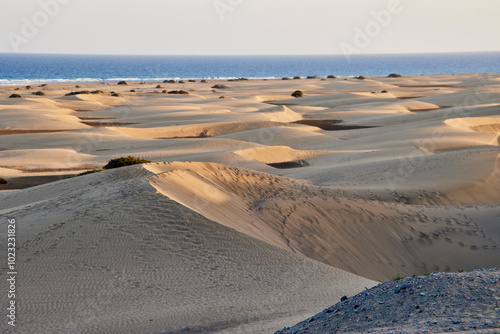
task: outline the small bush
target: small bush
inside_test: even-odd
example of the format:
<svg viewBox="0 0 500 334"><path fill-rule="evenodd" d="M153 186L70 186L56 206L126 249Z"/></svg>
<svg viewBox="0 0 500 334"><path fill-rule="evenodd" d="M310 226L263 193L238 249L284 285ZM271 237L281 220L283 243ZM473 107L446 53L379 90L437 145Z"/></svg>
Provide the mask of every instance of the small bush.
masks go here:
<svg viewBox="0 0 500 334"><path fill-rule="evenodd" d="M363 76L358 76L354 78L356 78L356 79L360 80L364 80L367 78Z"/></svg>
<svg viewBox="0 0 500 334"><path fill-rule="evenodd" d="M13 93L15 94L10 95L9 98L21 98L21 95L17 94Z"/></svg>
<svg viewBox="0 0 500 334"><path fill-rule="evenodd" d="M188 80L188 82L192 82L192 83L197 81L195 80Z"/></svg>
<svg viewBox="0 0 500 334"><path fill-rule="evenodd" d="M79 91L71 92L64 95L67 96L82 94L104 94L104 92L100 90L91 91L85 90L83 91Z"/></svg>
<svg viewBox="0 0 500 334"><path fill-rule="evenodd" d="M208 83L209 81L204 79L200 81L202 82L200 83Z"/></svg>
<svg viewBox="0 0 500 334"><path fill-rule="evenodd" d="M168 94L188 94L190 93L184 90L171 90L173 91L169 91Z"/></svg>
<svg viewBox="0 0 500 334"><path fill-rule="evenodd" d="M178 81L174 80L165 80L162 82L167 83L175 83Z"/></svg>
<svg viewBox="0 0 500 334"><path fill-rule="evenodd" d="M167 94L167 90L162 90L163 95L164 94Z"/></svg>
<svg viewBox="0 0 500 334"><path fill-rule="evenodd" d="M299 90L297 90L290 95L296 98L301 97L303 97L303 92Z"/></svg>
<svg viewBox="0 0 500 334"><path fill-rule="evenodd" d="M33 87L29 85L25 87L27 88L25 89L29 90Z"/></svg>
<svg viewBox="0 0 500 334"><path fill-rule="evenodd" d="M330 79L334 79L337 77L334 75L328 75L327 78Z"/></svg>
<svg viewBox="0 0 500 334"><path fill-rule="evenodd" d="M299 79L303 79L299 76L295 76L294 78L293 76L293 79L298 80Z"/></svg>
<svg viewBox="0 0 500 334"><path fill-rule="evenodd" d="M314 75L315 76L307 76L306 80L307 79L318 79L318 76Z"/></svg>
<svg viewBox="0 0 500 334"><path fill-rule="evenodd" d="M115 92L111 92L111 96L116 97L121 97L121 94Z"/></svg>
<svg viewBox="0 0 500 334"><path fill-rule="evenodd" d="M136 90L135 89L131 89L130 92L136 92Z"/></svg>
<svg viewBox="0 0 500 334"><path fill-rule="evenodd" d="M46 87L48 85L46 84L41 84L40 87Z"/></svg>
<svg viewBox="0 0 500 334"><path fill-rule="evenodd" d="M116 84L121 85L127 85L129 84L125 81L120 81Z"/></svg>
<svg viewBox="0 0 500 334"><path fill-rule="evenodd" d="M149 163L150 161L131 156L126 156L128 157L122 157L110 160L103 168L104 169L110 169L122 167L137 164Z"/></svg>
<svg viewBox="0 0 500 334"><path fill-rule="evenodd" d="M225 85L221 84L217 84L215 85L210 88L219 89L228 89L229 87Z"/></svg>
<svg viewBox="0 0 500 334"><path fill-rule="evenodd" d="M225 96L220 96L219 99L225 99Z"/></svg>
<svg viewBox="0 0 500 334"><path fill-rule="evenodd" d="M18 91L21 89L18 87L13 90Z"/></svg>
<svg viewBox="0 0 500 334"><path fill-rule="evenodd" d="M3 178L0 177L0 184L7 184L7 181Z"/></svg>
<svg viewBox="0 0 500 334"><path fill-rule="evenodd" d="M77 85L74 86L77 88L81 88L81 86Z"/></svg>
<svg viewBox="0 0 500 334"><path fill-rule="evenodd" d="M387 76L389 78L397 78L401 77L401 75L396 73L392 73Z"/></svg>
<svg viewBox="0 0 500 334"><path fill-rule="evenodd" d="M283 77L282 80L293 80L289 77Z"/></svg>
<svg viewBox="0 0 500 334"><path fill-rule="evenodd" d="M181 80L177 83L183 84L187 83L186 82L182 80Z"/></svg>
<svg viewBox="0 0 500 334"><path fill-rule="evenodd" d="M41 96L45 96L45 93L41 91L39 91L31 93L34 95Z"/></svg>
<svg viewBox="0 0 500 334"><path fill-rule="evenodd" d="M386 90L382 90L381 93L388 93L388 91Z"/></svg>
<svg viewBox="0 0 500 334"><path fill-rule="evenodd" d="M157 85L156 88L159 89L163 87L161 85Z"/></svg>
<svg viewBox="0 0 500 334"><path fill-rule="evenodd" d="M393 276L392 280L395 281L401 280L405 278L406 277L400 274L395 274L397 275Z"/></svg>

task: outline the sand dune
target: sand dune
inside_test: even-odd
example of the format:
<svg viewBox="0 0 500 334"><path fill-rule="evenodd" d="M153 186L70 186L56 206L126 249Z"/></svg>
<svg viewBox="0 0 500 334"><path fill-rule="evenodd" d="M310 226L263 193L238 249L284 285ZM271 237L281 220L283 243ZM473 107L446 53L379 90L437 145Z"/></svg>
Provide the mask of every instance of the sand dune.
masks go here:
<svg viewBox="0 0 500 334"><path fill-rule="evenodd" d="M254 333L258 331L272 331L319 311L338 298L372 286L374 282L274 247L209 220L158 193L146 180L153 175L141 167L132 167L62 181L11 193L0 194L0 211L3 216L14 217L23 232L19 237L18 266L18 300L23 303L17 316L23 320L18 329L25 333L103 333L164 332L188 330L227 330L231 332ZM6 238L4 229L0 235Z"/></svg>
<svg viewBox="0 0 500 334"><path fill-rule="evenodd" d="M124 86L115 83L57 84L39 88L47 94L41 98L21 87L0 86L0 176L8 182L0 185L0 215L19 221L19 303L24 333L154 333L212 331L224 333L268 333L313 315L345 295L350 296L398 274L406 275L499 266L500 164L499 75L444 75L391 78L385 77L300 80L255 80L228 82L229 89L212 90L213 83L165 84L161 82L134 83ZM156 162L72 178L67 178L82 171L102 167L108 160L129 154ZM98 90L104 93L65 96L73 90ZM189 95L163 94L161 90L189 90ZM305 92L302 98L290 97L296 89ZM8 99L16 91L22 98Z"/></svg>

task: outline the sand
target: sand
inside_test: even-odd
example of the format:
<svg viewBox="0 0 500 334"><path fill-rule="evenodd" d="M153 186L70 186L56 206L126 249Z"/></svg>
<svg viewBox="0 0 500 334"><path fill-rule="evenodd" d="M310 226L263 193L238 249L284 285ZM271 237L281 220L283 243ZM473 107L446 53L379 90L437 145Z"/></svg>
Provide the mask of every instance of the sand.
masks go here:
<svg viewBox="0 0 500 334"><path fill-rule="evenodd" d="M0 219L16 218L18 231L19 327L25 333L160 333L203 330L231 333L269 333L304 319L337 302L343 295L352 296L398 274L408 276L426 272L466 270L499 266L500 215L500 75L444 75L393 78L288 80L257 80L224 82L229 88L213 92L215 82L178 84L130 82L126 87L115 83L69 84L53 84L43 87L0 87L0 176L9 182L0 186ZM106 164L111 159L131 154L155 162L76 177L69 177ZM104 93L64 96L71 91L100 90ZM162 90L185 89L190 95L161 94ZM296 89L304 92L302 99L289 96ZM32 96L34 90L44 90L45 96ZM0 235L5 241L7 230L2 229ZM23 98L8 99L15 92Z"/></svg>

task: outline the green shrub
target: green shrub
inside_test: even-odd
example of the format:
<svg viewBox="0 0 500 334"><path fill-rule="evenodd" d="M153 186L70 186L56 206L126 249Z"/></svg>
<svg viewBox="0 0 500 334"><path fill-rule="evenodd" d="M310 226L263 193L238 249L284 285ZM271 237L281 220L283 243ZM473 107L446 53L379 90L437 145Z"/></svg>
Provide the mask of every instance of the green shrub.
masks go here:
<svg viewBox="0 0 500 334"><path fill-rule="evenodd" d="M31 93L34 95L41 96L45 96L45 93L41 91L39 91Z"/></svg>
<svg viewBox="0 0 500 334"><path fill-rule="evenodd" d="M188 94L190 93L184 90L172 90L174 91L169 91L168 94Z"/></svg>
<svg viewBox="0 0 500 334"><path fill-rule="evenodd" d="M183 84L187 83L186 82L182 80L181 80L177 83Z"/></svg>
<svg viewBox="0 0 500 334"><path fill-rule="evenodd" d="M225 96L220 96L219 99L225 99Z"/></svg>
<svg viewBox="0 0 500 334"><path fill-rule="evenodd" d="M318 79L318 76L314 75L312 76L307 76L306 80L307 79Z"/></svg>
<svg viewBox="0 0 500 334"><path fill-rule="evenodd" d="M29 85L25 87L27 88L25 89L29 90L33 87Z"/></svg>
<svg viewBox="0 0 500 334"><path fill-rule="evenodd" d="M46 87L48 85L46 84L41 84L40 87Z"/></svg>
<svg viewBox="0 0 500 334"><path fill-rule="evenodd" d="M297 90L290 95L296 98L301 97L303 97L303 92L299 90Z"/></svg>
<svg viewBox="0 0 500 334"><path fill-rule="evenodd" d="M110 169L122 167L137 164L149 163L150 161L131 156L126 156L128 157L122 157L110 160L103 168L104 169Z"/></svg>
<svg viewBox="0 0 500 334"><path fill-rule="evenodd" d="M327 78L330 79L334 79L337 77L334 75L328 75Z"/></svg>
<svg viewBox="0 0 500 334"><path fill-rule="evenodd" d="M294 76L293 79L298 80L299 79L303 79L299 76Z"/></svg>
<svg viewBox="0 0 500 334"><path fill-rule="evenodd" d="M213 86L210 88L219 89L228 89L229 87L223 84L217 84Z"/></svg>
<svg viewBox="0 0 500 334"><path fill-rule="evenodd" d="M389 78L397 78L401 77L401 75L396 73L392 73L387 76Z"/></svg>
<svg viewBox="0 0 500 334"><path fill-rule="evenodd" d="M119 97L122 95L120 94L115 92L111 92L111 96L115 97Z"/></svg>
<svg viewBox="0 0 500 334"><path fill-rule="evenodd" d="M388 93L388 91L386 90L382 90L381 93Z"/></svg>
<svg viewBox="0 0 500 334"><path fill-rule="evenodd" d="M156 88L159 89L163 87L161 85L157 85Z"/></svg>
<svg viewBox="0 0 500 334"><path fill-rule="evenodd" d="M201 80L201 83L208 83L209 81L205 79Z"/></svg>
<svg viewBox="0 0 500 334"><path fill-rule="evenodd" d="M116 84L121 85L127 85L129 84L125 81L120 81Z"/></svg>
<svg viewBox="0 0 500 334"><path fill-rule="evenodd" d="M406 277L400 274L395 274L397 275L393 276L392 280L395 281L401 280L405 278Z"/></svg>
<svg viewBox="0 0 500 334"><path fill-rule="evenodd" d="M283 77L282 80L293 80L289 77Z"/></svg>
<svg viewBox="0 0 500 334"><path fill-rule="evenodd" d="M21 95L17 94L13 93L15 94L10 95L9 98L21 98Z"/></svg>
<svg viewBox="0 0 500 334"><path fill-rule="evenodd" d="M361 80L365 80L367 78L363 76L358 76L354 78Z"/></svg>

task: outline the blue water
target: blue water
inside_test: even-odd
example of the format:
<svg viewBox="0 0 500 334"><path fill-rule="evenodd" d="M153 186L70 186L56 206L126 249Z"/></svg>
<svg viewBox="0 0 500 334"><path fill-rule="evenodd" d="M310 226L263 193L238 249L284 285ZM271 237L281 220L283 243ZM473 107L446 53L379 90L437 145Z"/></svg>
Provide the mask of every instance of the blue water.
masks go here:
<svg viewBox="0 0 500 334"><path fill-rule="evenodd" d="M393 72L405 75L455 74L490 73L500 73L500 52L482 53L416 54L392 55L361 55L351 56L349 60L342 55L324 56L127 56L105 55L53 55L31 54L0 54L0 85L30 84L64 82L82 82L128 80L161 80L174 78L197 79L235 78L239 77L256 78L280 78L286 76L306 76L311 75L326 76L331 74L343 77L362 75L367 76L385 76Z"/></svg>

